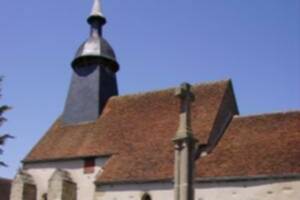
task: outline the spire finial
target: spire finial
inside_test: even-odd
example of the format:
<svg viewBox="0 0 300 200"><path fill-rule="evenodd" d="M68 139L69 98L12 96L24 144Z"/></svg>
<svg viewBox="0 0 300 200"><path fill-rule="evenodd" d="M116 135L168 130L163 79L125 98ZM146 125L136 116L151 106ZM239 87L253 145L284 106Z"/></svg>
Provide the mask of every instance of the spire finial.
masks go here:
<svg viewBox="0 0 300 200"><path fill-rule="evenodd" d="M93 7L91 12L91 16L100 16L104 17L103 13L102 12L102 8L100 0L94 0L94 2Z"/></svg>
<svg viewBox="0 0 300 200"><path fill-rule="evenodd" d="M91 13L88 19L88 21L91 25L94 21L96 21L100 22L101 25L105 24L106 20L104 16L102 11L101 0L94 0L94 2Z"/></svg>

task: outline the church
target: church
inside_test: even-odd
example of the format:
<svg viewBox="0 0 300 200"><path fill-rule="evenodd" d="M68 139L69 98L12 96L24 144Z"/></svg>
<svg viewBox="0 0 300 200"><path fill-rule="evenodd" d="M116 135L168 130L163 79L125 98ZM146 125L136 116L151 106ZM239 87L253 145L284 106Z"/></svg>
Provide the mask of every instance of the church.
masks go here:
<svg viewBox="0 0 300 200"><path fill-rule="evenodd" d="M240 116L231 80L224 80L194 85L184 84L167 89L123 96L118 95L117 73L120 67L113 49L103 37L102 29L106 22L99 0L95 0L91 14L87 20L91 29L90 36L78 49L72 64L73 73L64 110L51 127L23 160L22 167L13 181L10 197L11 200L172 200L185 199L176 197L176 187L191 185L191 196L185 200L300 200L300 111L244 116ZM187 177L192 179L181 180L177 186L178 180Z"/></svg>

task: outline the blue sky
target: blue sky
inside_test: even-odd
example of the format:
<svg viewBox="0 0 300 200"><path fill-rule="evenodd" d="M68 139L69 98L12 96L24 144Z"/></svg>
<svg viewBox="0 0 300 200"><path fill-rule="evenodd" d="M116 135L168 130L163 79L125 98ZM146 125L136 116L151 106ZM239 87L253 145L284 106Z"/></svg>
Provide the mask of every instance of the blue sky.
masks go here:
<svg viewBox="0 0 300 200"><path fill-rule="evenodd" d="M241 115L287 111L300 109L300 0L184 0L163 1L159 0L144 1L132 0L103 0L104 13L109 21L104 28L104 37L114 46L121 68L118 74L120 94L142 92L176 86L184 81L192 83L232 79ZM1 132L8 132L16 136L16 139L9 141L5 147L5 153L1 158L9 164L9 168L0 168L0 177L13 177L23 158L62 112L70 80L71 72L70 64L77 48L88 37L89 27L85 20L90 11L92 0L54 0L50 1L30 0L22 1L0 0L0 74L5 76L3 87L3 97L0 102L11 105L14 109L5 115L9 121L0 128Z"/></svg>

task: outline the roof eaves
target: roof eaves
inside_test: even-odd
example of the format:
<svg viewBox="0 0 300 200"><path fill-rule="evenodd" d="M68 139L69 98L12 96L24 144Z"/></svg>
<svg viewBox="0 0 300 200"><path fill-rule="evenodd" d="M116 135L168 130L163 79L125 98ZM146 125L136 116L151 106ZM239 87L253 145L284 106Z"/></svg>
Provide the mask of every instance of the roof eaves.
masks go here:
<svg viewBox="0 0 300 200"><path fill-rule="evenodd" d="M272 175L268 175L248 176L238 176L218 177L200 177L195 179L196 184L197 183L214 183L219 182L217 183L224 182L238 182L259 181L269 180L278 181L293 181L300 180L300 174L296 172L296 174ZM135 184L141 184L162 183L173 183L175 179L171 178L167 178L163 179L143 180L129 180L109 181L95 181L96 186L110 185L114 185Z"/></svg>
<svg viewBox="0 0 300 200"><path fill-rule="evenodd" d="M112 154L104 154L102 155L91 155L70 157L57 158L49 159L32 160L27 160L25 159L21 161L24 164L30 164L39 163L50 162L65 161L69 161L82 159L94 157L97 158L108 158L112 156Z"/></svg>

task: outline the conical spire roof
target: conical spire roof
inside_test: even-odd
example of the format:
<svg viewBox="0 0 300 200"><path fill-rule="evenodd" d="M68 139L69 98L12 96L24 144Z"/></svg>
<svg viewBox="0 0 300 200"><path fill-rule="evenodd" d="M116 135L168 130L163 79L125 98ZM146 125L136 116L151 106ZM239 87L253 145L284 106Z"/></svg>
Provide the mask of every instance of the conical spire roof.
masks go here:
<svg viewBox="0 0 300 200"><path fill-rule="evenodd" d="M94 2L91 13L87 21L88 21L88 23L92 25L95 22L101 25L104 25L106 22L106 18L104 16L102 11L101 0L94 0Z"/></svg>
<svg viewBox="0 0 300 200"><path fill-rule="evenodd" d="M91 13L91 16L99 16L104 17L102 10L102 8L100 0L94 0L94 2Z"/></svg>

